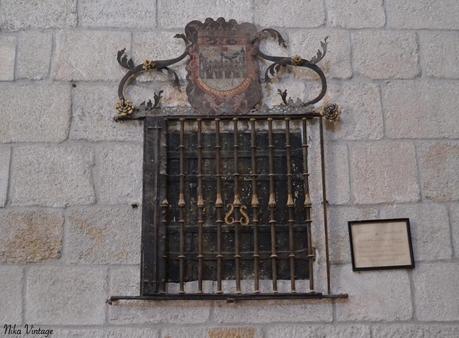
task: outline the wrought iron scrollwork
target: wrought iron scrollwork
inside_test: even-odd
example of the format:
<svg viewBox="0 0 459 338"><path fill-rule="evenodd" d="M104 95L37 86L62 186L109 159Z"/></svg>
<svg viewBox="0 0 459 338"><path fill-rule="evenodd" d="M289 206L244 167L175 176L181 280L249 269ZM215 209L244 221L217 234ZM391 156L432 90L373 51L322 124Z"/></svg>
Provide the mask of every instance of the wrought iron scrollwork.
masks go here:
<svg viewBox="0 0 459 338"><path fill-rule="evenodd" d="M128 84L140 74L154 71L168 75L176 89L180 91L180 80L178 75L170 66L188 57L192 58L193 41L193 24L205 25L214 27L238 26L234 19L226 22L222 17L215 21L207 18L205 23L191 22L185 30L185 34L177 34L173 37L184 41L185 49L182 54L175 58L163 60L147 60L137 65L128 55L125 48L117 52L117 62L127 71L119 83L118 92L118 101L115 106L117 113L115 120L125 120L142 119L150 111L160 107L163 90L154 93L154 100L145 101L137 105L125 97L124 90ZM288 57L269 55L259 50L259 42L265 39L274 39L282 47L287 47L285 39L276 29L267 28L258 32L254 31L252 40L249 40L248 48L252 48L255 57L272 62L267 68L264 75L265 83L270 83L273 77L279 74L281 69L289 66L307 68L317 74L321 83L320 93L315 97L305 102L298 99L295 101L287 96L287 90L277 90L286 109L297 109L315 104L323 98L327 90L327 84L325 76L321 68L317 65L325 56L327 52L328 36L320 43L320 47L315 55L308 60L298 55ZM330 120L338 119L340 112L339 107L335 105L327 105L320 114Z"/></svg>

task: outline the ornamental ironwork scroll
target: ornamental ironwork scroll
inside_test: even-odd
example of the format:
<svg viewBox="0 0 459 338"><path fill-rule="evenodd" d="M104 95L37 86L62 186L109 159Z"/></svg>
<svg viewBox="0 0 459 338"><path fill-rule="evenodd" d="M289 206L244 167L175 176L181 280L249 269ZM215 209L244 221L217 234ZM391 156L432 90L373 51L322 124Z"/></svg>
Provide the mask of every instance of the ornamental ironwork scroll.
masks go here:
<svg viewBox="0 0 459 338"><path fill-rule="evenodd" d="M326 77L318 64L327 54L327 37L322 41L316 55L307 59L299 56L287 57L268 55L259 49L260 42L265 39L274 39L285 48L286 42L278 31L269 28L258 31L255 25L221 18L215 20L208 18L204 22L192 21L186 25L184 34L174 35L185 43L183 54L169 60L147 60L137 65L128 56L125 49L118 51L118 63L128 71L119 83L116 121L144 119L144 138L141 296L111 296L108 302L132 299L157 300L182 299L224 299L231 301L248 299L311 298L346 298L347 294L332 294L329 257L323 120L336 121L341 116L337 104L328 104L316 111L312 106L323 98L327 89ZM323 223L326 269L326 293L316 291L313 264L316 258L311 232L310 167L308 163L310 142L308 128L319 127L318 149L320 153ZM169 77L177 90L181 90L182 81L171 66L187 58L186 92L190 107L161 107L163 90L154 93L153 99L136 104L125 96L125 89L139 75L146 72L162 73ZM277 90L283 104L268 108L262 103L262 85L269 82L286 67L306 68L317 74L321 86L317 94L305 101L288 97L287 90ZM270 62L264 73L260 75L259 60ZM263 282L271 283L271 291L264 291ZM224 289L229 282L234 283L234 288ZM249 283L252 291L243 291Z"/></svg>

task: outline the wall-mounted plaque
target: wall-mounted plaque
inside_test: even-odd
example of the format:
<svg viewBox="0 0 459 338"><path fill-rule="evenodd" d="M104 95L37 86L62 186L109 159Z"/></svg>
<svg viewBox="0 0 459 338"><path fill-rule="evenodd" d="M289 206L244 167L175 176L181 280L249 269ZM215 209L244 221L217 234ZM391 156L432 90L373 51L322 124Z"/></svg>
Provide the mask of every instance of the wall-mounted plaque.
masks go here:
<svg viewBox="0 0 459 338"><path fill-rule="evenodd" d="M352 263L354 271L383 269L414 268L413 252L411 239L409 218L401 218L399 219L367 220L363 221L351 221L348 223L350 240Z"/></svg>

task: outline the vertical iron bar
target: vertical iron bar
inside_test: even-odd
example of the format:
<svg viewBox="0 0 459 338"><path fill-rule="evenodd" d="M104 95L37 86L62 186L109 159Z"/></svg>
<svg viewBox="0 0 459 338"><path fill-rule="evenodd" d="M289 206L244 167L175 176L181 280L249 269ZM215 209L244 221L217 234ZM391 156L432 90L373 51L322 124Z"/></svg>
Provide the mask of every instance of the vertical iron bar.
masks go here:
<svg viewBox="0 0 459 338"><path fill-rule="evenodd" d="M217 256L216 254L217 262L217 293L222 293L222 261L223 257L222 252L222 226L223 222L222 213L223 203L221 187L222 184L221 179L221 150L220 119L215 119L216 141L215 150L216 148L216 199L215 203L216 213L217 235Z"/></svg>
<svg viewBox="0 0 459 338"><path fill-rule="evenodd" d="M167 183L168 185L167 162L168 140L168 127L167 120L163 119L161 121L161 131L160 142L161 146L160 159L160 180L159 184L160 188L161 212L161 216L159 232L159 236L157 244L160 252L159 275L160 279L159 280L162 292L166 292L167 288L167 263L168 259L167 236L168 214L169 206Z"/></svg>
<svg viewBox="0 0 459 338"><path fill-rule="evenodd" d="M331 294L330 269L329 251L328 234L328 226L327 205L328 203L326 193L325 167L324 139L323 136L323 118L322 115L319 119L320 123L320 142L321 164L322 187L323 209L324 224L325 242L326 265L327 281L327 288L328 294Z"/></svg>
<svg viewBox="0 0 459 338"><path fill-rule="evenodd" d="M235 244L235 253L234 255L235 263L236 293L241 293L240 258L240 247L239 230L240 224L240 210L241 204L239 186L239 167L238 150L239 146L238 123L238 119L234 117L233 121L234 125L233 134L234 139L233 150L234 174L233 172L234 182L234 198L233 202L234 212L234 217L233 224L234 222Z"/></svg>
<svg viewBox="0 0 459 338"><path fill-rule="evenodd" d="M295 221L294 216L294 209L295 205L292 190L292 168L291 155L290 132L290 119L286 117L285 122L286 151L287 179L287 203L286 205L288 209L288 231L289 261L290 270L291 290L292 292L296 292L295 277L295 259L294 242L293 225Z"/></svg>
<svg viewBox="0 0 459 338"><path fill-rule="evenodd" d="M303 168L304 190L304 199L305 221L307 228L308 261L309 265L309 278L310 290L314 290L314 282L313 261L314 255L312 245L312 241L311 234L312 236L311 225L311 202L309 188L309 180L308 157L308 146L309 148L307 137L308 139L307 130L307 119L303 117L302 122L302 138L303 160Z"/></svg>
<svg viewBox="0 0 459 338"><path fill-rule="evenodd" d="M179 199L178 203L179 211L180 235L179 244L179 265L180 293L184 293L185 265L184 267L185 254L184 256L185 246L185 192L185 168L184 170L185 161L184 128L185 120L180 118L180 141L179 145L180 159L180 175Z"/></svg>
<svg viewBox="0 0 459 338"><path fill-rule="evenodd" d="M259 293L259 255L258 232L258 226L259 222L258 215L259 201L257 193L257 176L256 153L257 148L256 144L255 119L251 117L250 121L251 127L251 147L252 181L252 194L251 205L253 209L253 219L252 221L254 226L253 230L254 242L254 251L253 255L254 261L254 285L255 293Z"/></svg>
<svg viewBox="0 0 459 338"><path fill-rule="evenodd" d="M276 206L274 172L274 148L273 139L272 122L272 118L268 118L268 136L269 158L269 196L268 205L270 213L269 223L271 228L271 255L270 257L272 261L272 276L273 292L277 293L277 263L276 240L276 229L275 212Z"/></svg>
<svg viewBox="0 0 459 338"><path fill-rule="evenodd" d="M197 182L198 180L197 192L198 224L198 282L198 289L202 294L203 278L203 225L204 221L203 216L204 202L202 188L202 130L202 120L197 118L198 128L198 133L197 137L198 147L198 169Z"/></svg>

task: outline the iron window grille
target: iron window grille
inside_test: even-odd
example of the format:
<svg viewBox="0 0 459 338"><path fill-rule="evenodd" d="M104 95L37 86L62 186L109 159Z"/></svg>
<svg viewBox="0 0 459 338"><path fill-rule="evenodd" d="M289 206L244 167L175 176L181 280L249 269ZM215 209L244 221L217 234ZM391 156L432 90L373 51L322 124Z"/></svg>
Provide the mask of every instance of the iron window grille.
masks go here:
<svg viewBox="0 0 459 338"><path fill-rule="evenodd" d="M181 56L170 60L147 61L137 66L125 54L125 50L118 52L118 62L129 71L121 80L119 88L116 121L144 119L143 201L140 296L111 296L108 302L132 299L155 300L182 299L224 299L231 301L251 299L306 298L346 298L346 294L331 294L327 214L323 119L336 120L340 109L335 105L329 105L319 112L308 107L322 98L326 91L325 75L316 64L326 54L326 39L321 50L310 61L297 56L290 58L269 56L258 50L258 40L271 36L284 43L280 33L268 28L252 36L251 24L237 24L234 20L226 21L220 18L216 21L208 19L203 23L194 21L187 25L185 34L176 35L185 41L187 49ZM221 28L231 48L239 40L227 37L225 31L251 37L237 52L243 62L254 55L273 62L267 69L265 75L266 82L283 67L292 66L307 67L318 74L322 85L319 95L306 103L295 102L287 97L287 91L278 90L284 105L269 109L265 107L249 110L230 95L223 99L237 109L237 113L227 110L228 105L223 104L216 108L210 108L206 90L198 91L201 98L193 97L190 101L194 109L180 107L160 108L162 90L154 94L154 102L148 101L136 106L124 97L124 87L139 73L154 70L174 75L174 84L179 85L179 78L168 66L190 56L193 60L193 49L197 41L197 29ZM318 128L320 160L322 193L323 229L325 243L326 293L317 291L314 273L315 250L312 245L309 150L310 144L308 134L309 128ZM261 97L254 77L240 94L251 102ZM192 80L187 89L189 96L197 91ZM252 63L242 74L257 73ZM187 70L193 72L191 60ZM254 50L257 54L248 54L247 50ZM195 111L202 108L205 113Z"/></svg>

